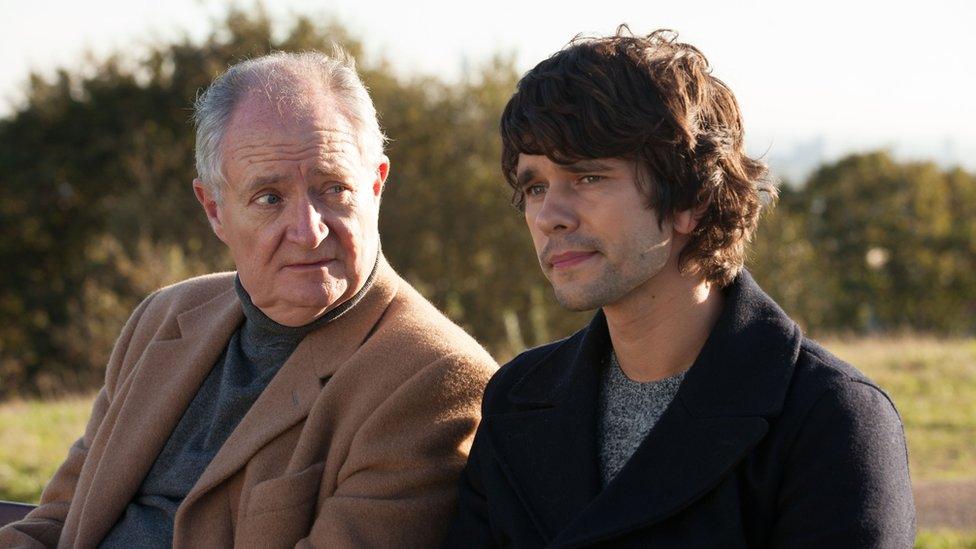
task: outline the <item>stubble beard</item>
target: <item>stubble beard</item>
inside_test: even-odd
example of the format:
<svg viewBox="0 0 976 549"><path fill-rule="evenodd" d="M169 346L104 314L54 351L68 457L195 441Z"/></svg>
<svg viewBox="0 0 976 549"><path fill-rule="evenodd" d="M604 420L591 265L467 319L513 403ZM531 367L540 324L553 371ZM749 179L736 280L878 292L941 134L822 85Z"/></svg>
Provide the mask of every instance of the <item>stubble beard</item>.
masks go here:
<svg viewBox="0 0 976 549"><path fill-rule="evenodd" d="M629 269L621 269L619 265L608 263L589 281L576 281L570 280L558 283L549 277L557 302L566 309L576 312L592 310L616 303L666 268L671 249L671 240L660 249L655 246L649 247L637 255Z"/></svg>
<svg viewBox="0 0 976 549"><path fill-rule="evenodd" d="M615 268L606 268L594 280L584 283L565 282L560 284L550 280L556 300L563 307L574 312L593 310L614 302L628 293L632 288L621 274Z"/></svg>

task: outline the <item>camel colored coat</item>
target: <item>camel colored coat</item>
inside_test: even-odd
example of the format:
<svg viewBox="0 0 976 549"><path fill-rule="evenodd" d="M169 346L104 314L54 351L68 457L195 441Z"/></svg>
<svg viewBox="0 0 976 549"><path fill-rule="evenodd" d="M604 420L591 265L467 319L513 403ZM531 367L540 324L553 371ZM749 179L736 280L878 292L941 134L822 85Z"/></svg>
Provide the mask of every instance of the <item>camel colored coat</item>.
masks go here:
<svg viewBox="0 0 976 549"><path fill-rule="evenodd" d="M496 365L484 350L408 285L381 259L373 286L353 309L305 338L238 425L178 509L174 525L174 547L422 547L439 543L456 500L456 483L479 419L480 395ZM161 290L148 297L134 312L121 333L107 367L105 384L96 399L87 429L42 494L40 506L21 521L0 529L0 546L96 547L121 516L171 433L244 316L233 286L233 272L199 277Z"/></svg>

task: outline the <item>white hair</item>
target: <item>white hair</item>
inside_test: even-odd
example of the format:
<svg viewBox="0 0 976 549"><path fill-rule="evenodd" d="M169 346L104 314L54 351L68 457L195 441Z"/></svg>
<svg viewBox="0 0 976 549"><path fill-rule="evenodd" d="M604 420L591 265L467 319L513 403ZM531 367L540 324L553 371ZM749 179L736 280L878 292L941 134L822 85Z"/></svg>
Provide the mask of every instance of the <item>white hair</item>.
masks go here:
<svg viewBox="0 0 976 549"><path fill-rule="evenodd" d="M300 105L315 99L308 94L309 86L316 86L335 98L338 107L355 128L361 155L366 162L380 162L386 138L379 125L375 108L365 86L356 72L354 60L338 46L334 46L331 56L315 51L296 53L278 52L237 63L215 78L211 85L195 100L194 117L196 128L195 160L198 176L219 201L222 187L226 183L220 145L234 109L247 92L256 89L274 91L280 101L286 101L293 105Z"/></svg>

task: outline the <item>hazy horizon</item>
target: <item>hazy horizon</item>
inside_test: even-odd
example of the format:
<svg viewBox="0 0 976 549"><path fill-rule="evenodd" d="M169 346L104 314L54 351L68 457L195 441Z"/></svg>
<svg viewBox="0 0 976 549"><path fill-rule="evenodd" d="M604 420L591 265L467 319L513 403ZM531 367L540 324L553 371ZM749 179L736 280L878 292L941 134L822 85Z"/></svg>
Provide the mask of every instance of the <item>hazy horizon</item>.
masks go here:
<svg viewBox="0 0 976 549"><path fill-rule="evenodd" d="M788 6L773 2L697 2L694 6L630 1L598 6L586 2L522 3L505 0L474 6L429 1L390 3L377 0L289 0L264 7L280 27L287 27L293 14L306 14L324 20L335 19L364 43L369 60L387 59L400 74L431 74L451 81L496 55L512 55L521 72L560 48L576 34L608 34L625 21L637 34L668 27L678 31L680 39L696 45L710 58L714 74L729 84L742 104L750 151L776 159L819 153L821 162L855 150L888 149L900 158L927 159L976 170L976 106L969 98L976 87L976 36L967 27L976 17L976 3L954 0L930 2L923 7L907 2L844 2L832 0L813 5ZM12 54L0 69L0 117L7 117L20 100L31 69L49 78L59 66L74 71L89 65L86 55L99 59L118 51L137 58L152 45L186 36L201 40L223 16L229 4L219 0L172 0L168 2L105 0L65 4L52 0L38 0L28 3L0 0L0 48Z"/></svg>

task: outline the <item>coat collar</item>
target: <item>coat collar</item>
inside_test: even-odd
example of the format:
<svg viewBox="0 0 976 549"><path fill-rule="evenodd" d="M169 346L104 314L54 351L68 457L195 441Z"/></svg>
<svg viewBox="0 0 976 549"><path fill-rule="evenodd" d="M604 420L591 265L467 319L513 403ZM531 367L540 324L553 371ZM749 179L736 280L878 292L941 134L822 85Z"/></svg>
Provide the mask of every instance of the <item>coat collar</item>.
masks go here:
<svg viewBox="0 0 976 549"><path fill-rule="evenodd" d="M588 326L559 345L533 365L525 365L526 372L507 394L517 411L489 418L489 431L502 465L544 537L556 545L574 546L595 541L669 517L715 485L763 437L768 427L767 418L777 415L782 408L801 340L800 330L760 288L745 270L726 289L726 305L701 352L685 377L674 401L619 475L601 492L597 459L600 369L610 345L605 316L599 311Z"/></svg>
<svg viewBox="0 0 976 549"><path fill-rule="evenodd" d="M181 515L188 513L194 502L242 468L258 450L293 425L305 419L327 380L348 362L350 358L369 336L396 293L397 277L385 259L379 259L370 288L355 305L305 337L273 378L223 445L186 498L177 515L177 522Z"/></svg>
<svg viewBox="0 0 976 549"><path fill-rule="evenodd" d="M92 483L100 491L95 497L104 504L84 506L92 514L80 522L78 539L99 540L108 532L138 489L179 420L243 319L240 301L233 287L229 287L205 302L169 318L160 328L133 369L131 379L122 382L115 392L125 397L109 408L105 419L125 427L111 431ZM261 447L307 416L327 379L341 369L372 332L397 292L399 278L381 255L372 285L355 307L305 337L258 398L218 452L177 511L176 524L201 497L242 468Z"/></svg>
<svg viewBox="0 0 976 549"><path fill-rule="evenodd" d="M99 432L97 437L106 437L101 458L87 462L85 466L96 466L79 522L76 543L79 547L96 546L114 524L136 492L180 418L243 318L240 302L229 283L225 289L208 300L182 312L169 311L161 313L167 316L149 344L143 349L128 378L119 380L115 387L105 387L113 401L105 415L102 423L118 427Z"/></svg>

